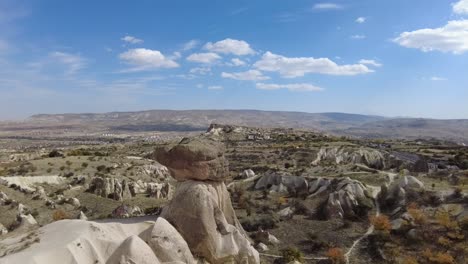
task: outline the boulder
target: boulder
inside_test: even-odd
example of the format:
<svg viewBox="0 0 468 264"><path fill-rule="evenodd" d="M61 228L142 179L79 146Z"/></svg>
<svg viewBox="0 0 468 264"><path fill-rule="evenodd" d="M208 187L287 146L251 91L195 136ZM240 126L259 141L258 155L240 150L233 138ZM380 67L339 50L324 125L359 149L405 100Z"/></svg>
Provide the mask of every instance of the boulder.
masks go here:
<svg viewBox="0 0 468 264"><path fill-rule="evenodd" d="M269 250L268 246L263 243L258 243L256 247L258 251L263 252L267 251Z"/></svg>
<svg viewBox="0 0 468 264"><path fill-rule="evenodd" d="M37 186L35 192L33 194L32 199L37 200L45 200L47 199L47 195L43 187L41 186Z"/></svg>
<svg viewBox="0 0 468 264"><path fill-rule="evenodd" d="M280 243L280 241L274 236L267 231L259 230L253 236L255 241L259 243L263 243L269 245L276 245Z"/></svg>
<svg viewBox="0 0 468 264"><path fill-rule="evenodd" d="M0 235L4 235L8 233L8 229L7 228L3 226L4 225L0 223Z"/></svg>
<svg viewBox="0 0 468 264"><path fill-rule="evenodd" d="M132 217L139 216L143 215L143 211L137 206L120 205L112 211L112 217L115 218L127 218Z"/></svg>
<svg viewBox="0 0 468 264"><path fill-rule="evenodd" d="M75 198L76 197L73 197L65 199L65 203L69 204L75 207L75 208L80 207L80 203L79 199Z"/></svg>
<svg viewBox="0 0 468 264"><path fill-rule="evenodd" d="M16 229L28 230L32 228L37 226L38 224L34 217L30 214L25 215L21 214L17 216L17 227Z"/></svg>
<svg viewBox="0 0 468 264"><path fill-rule="evenodd" d="M251 245L249 240L242 227L238 221L232 206L229 194L224 183L225 182L213 181L202 182L200 181L187 180L179 184L173 198L163 210L161 216L169 221L179 232L186 241L190 248L193 254L203 257L213 264L232 262L237 263L259 263L259 257L258 253Z"/></svg>
<svg viewBox="0 0 468 264"><path fill-rule="evenodd" d="M281 220L287 220L292 218L294 214L294 210L290 207L287 207L283 209L277 212L277 213Z"/></svg>
<svg viewBox="0 0 468 264"><path fill-rule="evenodd" d="M255 174L253 170L249 169L247 169L240 173L238 178L241 179L247 179L255 177Z"/></svg>
<svg viewBox="0 0 468 264"><path fill-rule="evenodd" d="M85 220L85 221L89 219L87 217L81 210L79 214L77 217L78 218L76 219Z"/></svg>
<svg viewBox="0 0 468 264"><path fill-rule="evenodd" d="M222 181L228 177L228 163L224 156L224 146L222 143L207 137L197 137L193 138L184 138L179 143L174 146L169 146L165 148L160 148L155 151L152 157L165 166L167 166L172 176L178 181L193 180L203 180Z"/></svg>

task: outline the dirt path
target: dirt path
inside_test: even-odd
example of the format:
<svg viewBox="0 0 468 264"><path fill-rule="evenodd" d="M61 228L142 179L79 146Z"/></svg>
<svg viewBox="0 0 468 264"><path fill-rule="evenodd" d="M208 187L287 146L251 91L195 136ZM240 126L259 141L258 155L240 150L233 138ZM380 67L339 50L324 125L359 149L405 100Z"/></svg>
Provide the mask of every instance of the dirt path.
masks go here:
<svg viewBox="0 0 468 264"><path fill-rule="evenodd" d="M367 231L360 237L354 241L352 245L345 254L345 258L346 264L349 264L349 258L355 248L362 240L374 232L374 225L370 225ZM376 206L376 216L380 215L380 206L377 198L380 192L381 192L381 188L379 186L379 191L377 192L373 192L374 199ZM388 175L387 182L389 184L393 183L396 173L384 172Z"/></svg>

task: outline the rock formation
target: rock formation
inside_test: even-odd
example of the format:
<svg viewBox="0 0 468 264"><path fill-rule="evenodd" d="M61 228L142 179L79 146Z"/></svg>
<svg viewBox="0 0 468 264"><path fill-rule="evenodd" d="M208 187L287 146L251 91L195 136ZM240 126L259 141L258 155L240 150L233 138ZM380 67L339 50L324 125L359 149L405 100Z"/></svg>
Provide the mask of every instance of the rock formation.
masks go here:
<svg viewBox="0 0 468 264"><path fill-rule="evenodd" d="M363 164L370 168L380 170L387 169L407 169L412 172L428 172L430 165L424 158L418 155L404 152L395 152L397 151L390 152L363 147L355 148L357 147L348 146L350 147L322 147L317 154L316 158L311 164L315 166L325 161L332 162L338 164Z"/></svg>
<svg viewBox="0 0 468 264"><path fill-rule="evenodd" d="M371 168L378 169L383 169L385 166L385 158L383 154L379 151L373 149L367 148L358 148L360 149L341 147L331 147L327 148L321 148L317 154L317 158L312 162L313 165L317 165L321 162L326 161L333 162L337 164L343 164L350 163L354 164L358 163L363 164Z"/></svg>
<svg viewBox="0 0 468 264"><path fill-rule="evenodd" d="M38 239L30 241L23 234L0 241L0 255L7 255L2 257L0 263L25 263L48 264L71 263L97 263L120 264L136 263L143 264L170 263L180 263L195 264L195 260L187 245L174 228L165 219L159 218L154 222L149 221L131 224L109 223L101 223L79 220L61 220L42 227L37 231ZM8 252L14 252L20 247L27 248L16 253L6 254ZM37 235L31 235L32 239Z"/></svg>
<svg viewBox="0 0 468 264"><path fill-rule="evenodd" d="M378 198L382 208L390 212L393 214L401 210L407 203L409 197L417 197L418 193L424 189L424 184L415 177L413 176L400 176L393 181L390 185L386 184L382 185Z"/></svg>
<svg viewBox="0 0 468 264"><path fill-rule="evenodd" d="M224 157L224 147L220 143L208 138L198 137L200 138L184 139L175 146L157 150L154 156L162 164L168 167L173 177L179 181L176 191L172 200L163 210L161 216L169 221L179 232L187 243L193 253L204 258L211 263L215 264L222 263L259 263L259 254L251 245L247 235L238 221L231 203L230 196L224 183L224 179L228 176L227 163Z"/></svg>

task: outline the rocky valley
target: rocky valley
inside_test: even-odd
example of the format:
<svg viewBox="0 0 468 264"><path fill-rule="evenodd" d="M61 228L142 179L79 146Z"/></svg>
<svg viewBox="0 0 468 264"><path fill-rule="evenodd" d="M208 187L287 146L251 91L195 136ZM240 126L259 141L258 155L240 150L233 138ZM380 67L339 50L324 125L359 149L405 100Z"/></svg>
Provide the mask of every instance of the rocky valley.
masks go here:
<svg viewBox="0 0 468 264"><path fill-rule="evenodd" d="M33 144L4 139L5 146L22 143L22 148L5 147L1 157L0 176L0 204L1 212L0 263L317 263L465 263L468 255L466 243L467 227L468 149L456 143L432 139L363 139L325 134L308 130L251 127L212 124L206 132L178 132L167 139L149 142L143 139L91 144L70 141L68 145L52 140L39 149Z"/></svg>

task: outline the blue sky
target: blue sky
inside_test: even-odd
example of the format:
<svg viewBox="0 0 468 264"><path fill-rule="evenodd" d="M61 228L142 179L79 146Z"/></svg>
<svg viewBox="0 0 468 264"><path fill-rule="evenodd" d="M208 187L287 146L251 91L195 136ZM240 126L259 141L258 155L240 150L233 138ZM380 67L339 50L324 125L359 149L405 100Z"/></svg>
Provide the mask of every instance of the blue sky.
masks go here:
<svg viewBox="0 0 468 264"><path fill-rule="evenodd" d="M342 112L380 115L443 118L468 118L468 0L393 0L281 1L277 0L247 1L128 1L0 0L0 119L16 119L39 113L92 112L123 111L153 109L250 109L318 112Z"/></svg>

